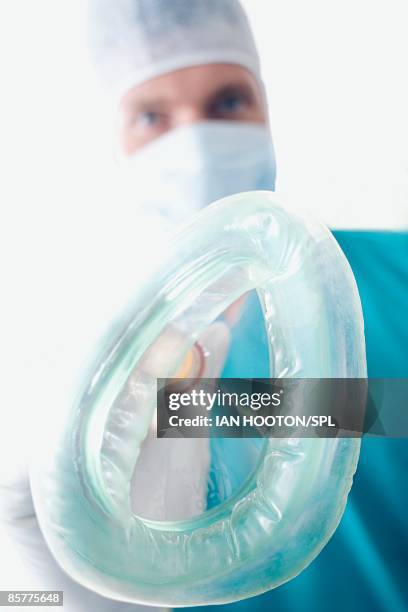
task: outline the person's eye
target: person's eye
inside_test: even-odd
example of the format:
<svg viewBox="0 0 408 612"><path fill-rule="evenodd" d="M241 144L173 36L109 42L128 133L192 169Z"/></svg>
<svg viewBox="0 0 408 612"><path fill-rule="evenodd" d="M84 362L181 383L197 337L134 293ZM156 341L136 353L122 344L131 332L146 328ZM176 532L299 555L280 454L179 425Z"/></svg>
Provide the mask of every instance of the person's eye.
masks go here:
<svg viewBox="0 0 408 612"><path fill-rule="evenodd" d="M248 97L242 93L238 92L231 92L223 95L213 102L210 110L212 116L217 117L233 116L238 114L245 110L248 107L249 103Z"/></svg>
<svg viewBox="0 0 408 612"><path fill-rule="evenodd" d="M155 111L143 111L138 114L137 119L137 125L144 127L155 127L159 125L162 120L162 115Z"/></svg>

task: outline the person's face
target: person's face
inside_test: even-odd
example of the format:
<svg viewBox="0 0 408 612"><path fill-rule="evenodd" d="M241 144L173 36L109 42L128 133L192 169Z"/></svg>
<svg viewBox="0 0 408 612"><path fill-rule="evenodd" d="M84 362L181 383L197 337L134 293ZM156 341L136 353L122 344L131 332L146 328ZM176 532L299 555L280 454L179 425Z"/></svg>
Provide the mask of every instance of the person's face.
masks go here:
<svg viewBox="0 0 408 612"><path fill-rule="evenodd" d="M119 148L123 155L129 156L148 143L172 129L184 125L206 120L239 121L267 124L267 110L262 90L257 80L248 70L237 65L227 64L210 64L177 70L155 78L136 86L125 94L119 104L117 133Z"/></svg>

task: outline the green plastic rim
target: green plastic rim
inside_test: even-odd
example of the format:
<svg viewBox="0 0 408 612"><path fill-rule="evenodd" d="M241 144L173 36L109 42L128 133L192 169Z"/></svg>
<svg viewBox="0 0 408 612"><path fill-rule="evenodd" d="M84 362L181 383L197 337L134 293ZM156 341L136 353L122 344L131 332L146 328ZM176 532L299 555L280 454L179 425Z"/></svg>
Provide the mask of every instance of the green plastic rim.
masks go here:
<svg viewBox="0 0 408 612"><path fill-rule="evenodd" d="M51 436L40 440L41 449L31 463L31 485L38 519L49 548L64 571L83 586L116 600L174 607L230 602L262 593L293 578L313 560L332 535L342 516L358 460L360 442L356 439L269 439L257 470L236 497L189 521L157 523L133 515L129 501L130 479L155 409L157 380L143 368L150 347L170 328L185 338L165 364L161 377L172 377L200 332L242 294L256 288L262 305L270 350L271 377L366 377L366 368L362 310L352 271L331 233L322 224L290 214L280 206L277 196L269 192L248 192L220 200L198 214L174 239L164 262L136 294L114 326L108 327L90 361L85 377L72 396L61 399Z"/></svg>

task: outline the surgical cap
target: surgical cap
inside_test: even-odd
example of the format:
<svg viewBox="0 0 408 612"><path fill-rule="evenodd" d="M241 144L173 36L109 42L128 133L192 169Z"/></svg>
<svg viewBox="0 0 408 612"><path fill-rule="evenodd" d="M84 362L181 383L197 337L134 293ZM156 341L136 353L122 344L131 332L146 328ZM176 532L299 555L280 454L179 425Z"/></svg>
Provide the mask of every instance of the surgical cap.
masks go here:
<svg viewBox="0 0 408 612"><path fill-rule="evenodd" d="M245 13L238 0L89 0L88 29L90 55L98 77L104 87L115 97L120 97L133 86L176 69L212 63L232 63L245 67L260 79L259 59L252 33Z"/></svg>

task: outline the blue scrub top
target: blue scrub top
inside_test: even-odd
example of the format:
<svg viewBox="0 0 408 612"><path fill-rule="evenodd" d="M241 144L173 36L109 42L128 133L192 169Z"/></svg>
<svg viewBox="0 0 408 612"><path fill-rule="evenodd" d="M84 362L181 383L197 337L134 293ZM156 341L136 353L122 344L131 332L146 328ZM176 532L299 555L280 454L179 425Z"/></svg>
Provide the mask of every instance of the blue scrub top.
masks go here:
<svg viewBox="0 0 408 612"><path fill-rule="evenodd" d="M346 509L339 527L319 556L297 577L288 583L263 595L233 604L205 607L215 612L265 611L288 612L408 612L408 440L364 438L362 442L360 460ZM408 232L336 231L334 235L349 261L357 281L364 313L368 369L368 377L408 377ZM262 322L259 309L256 317L245 314L241 329L251 326L251 334L240 333L239 348L231 352L243 359L251 354L248 336L254 337L254 324L261 334ZM234 376L237 364L228 363L222 376ZM246 376L250 376L250 364L241 363L238 371L245 369ZM266 343L262 342L261 350L267 363ZM259 373L259 364L263 360L258 358L255 376L268 375Z"/></svg>

